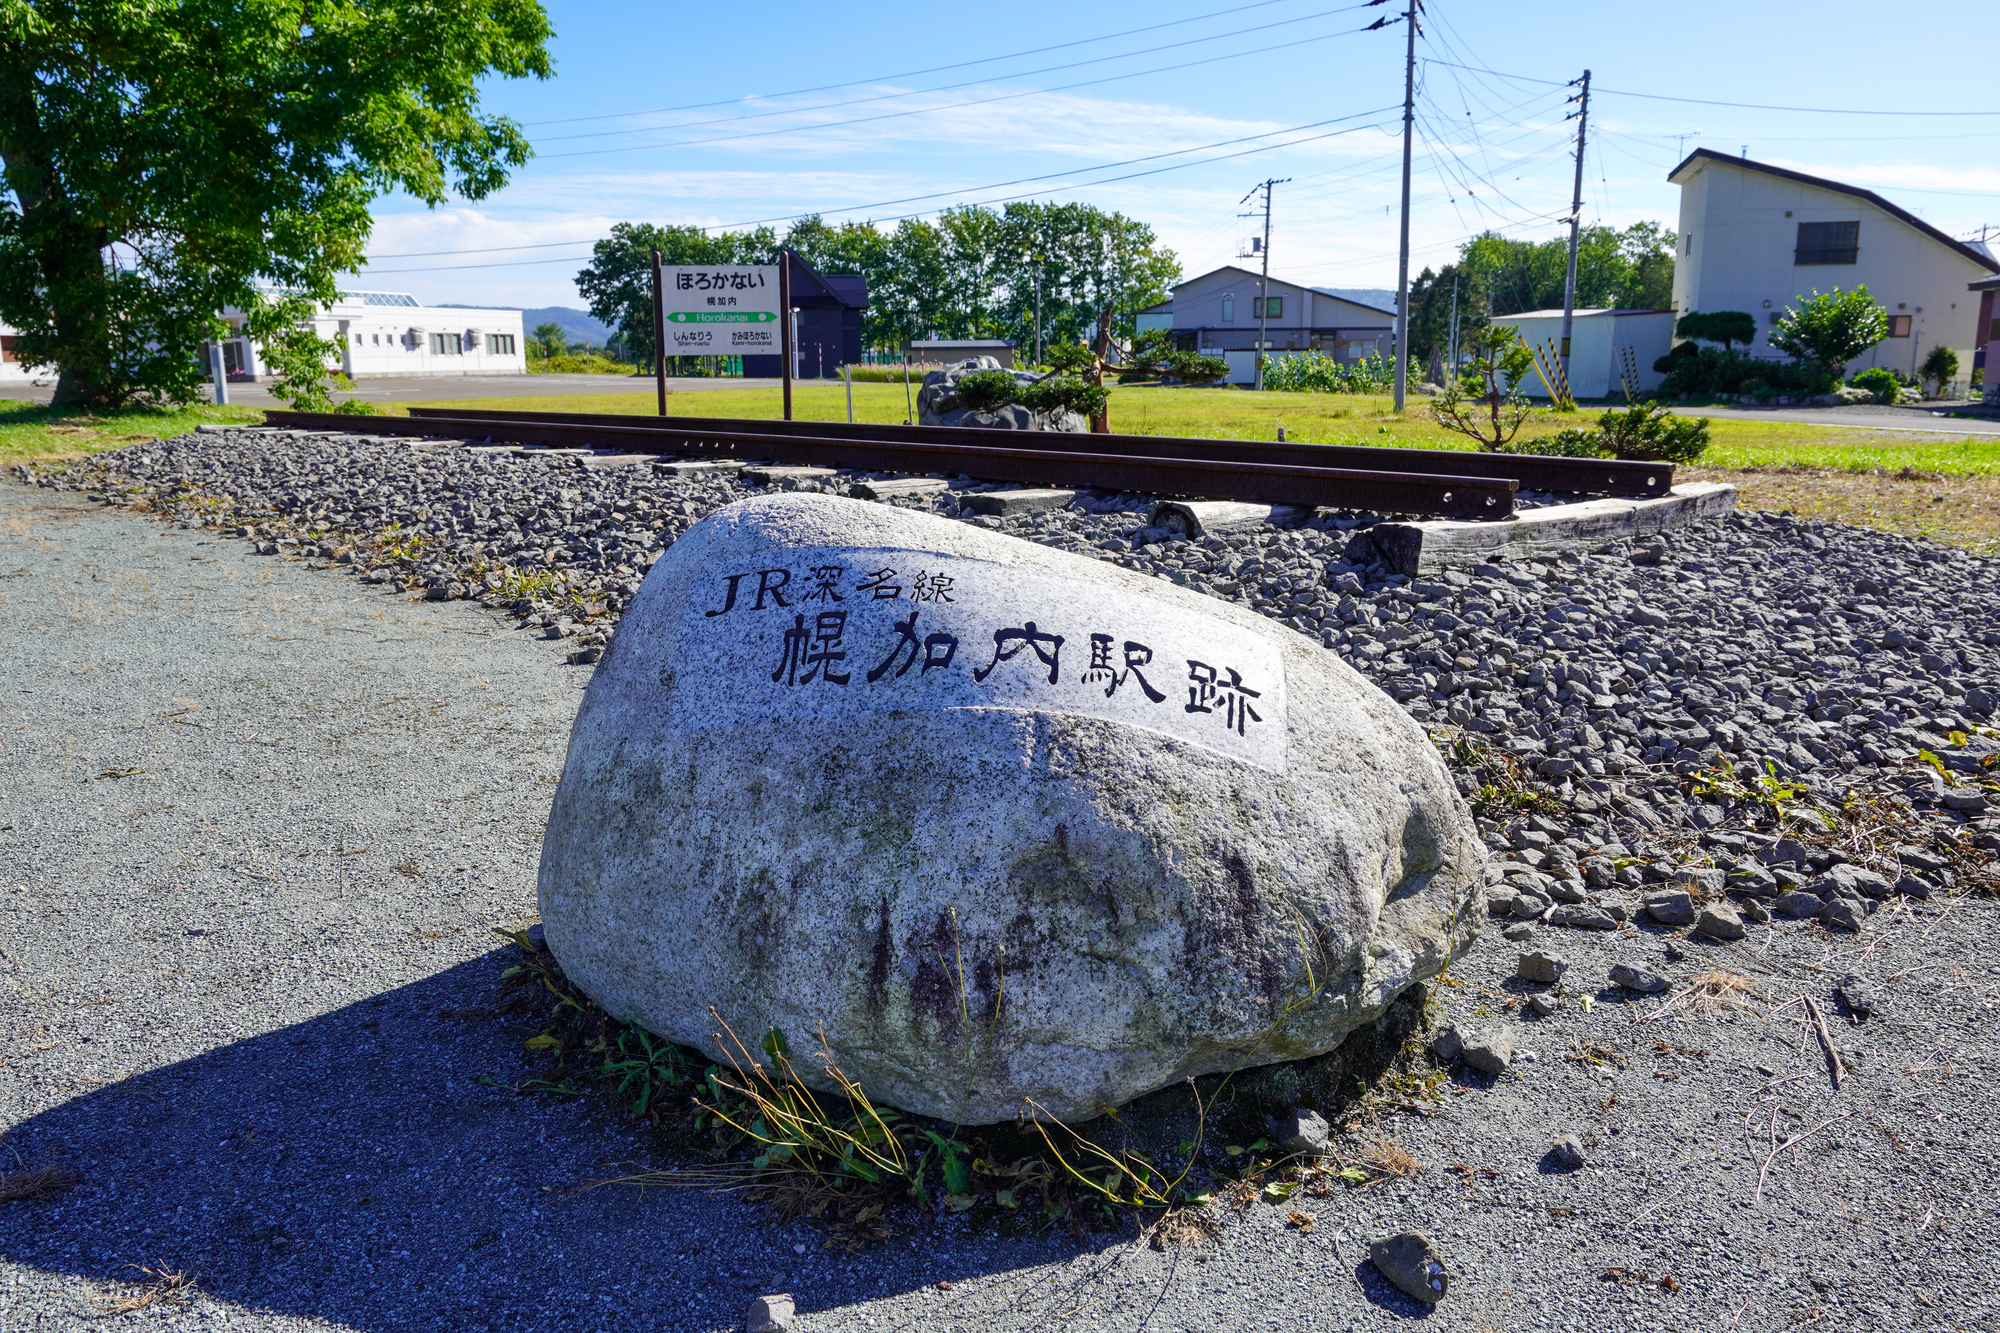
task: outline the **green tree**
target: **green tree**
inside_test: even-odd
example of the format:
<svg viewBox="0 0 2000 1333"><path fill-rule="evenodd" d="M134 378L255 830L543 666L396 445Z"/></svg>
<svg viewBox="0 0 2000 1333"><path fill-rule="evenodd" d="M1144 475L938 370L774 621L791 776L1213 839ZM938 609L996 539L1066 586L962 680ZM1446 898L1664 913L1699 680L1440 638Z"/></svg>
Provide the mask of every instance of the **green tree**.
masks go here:
<svg viewBox="0 0 2000 1333"><path fill-rule="evenodd" d="M1945 386L1955 380L1959 367L1959 359L1954 349L1939 343L1927 354L1919 369L1920 378L1932 384L1934 394L1940 395L1945 391Z"/></svg>
<svg viewBox="0 0 2000 1333"><path fill-rule="evenodd" d="M664 265L738 264L774 265L779 247L776 235L770 228L711 236L700 227L621 222L612 227L610 236L595 243L591 260L574 280L593 317L618 328L624 349L649 369L655 353L651 283L651 253L660 250Z"/></svg>
<svg viewBox="0 0 2000 1333"><path fill-rule="evenodd" d="M307 402L324 403L328 343L303 322L337 296L336 276L361 265L374 196L398 188L434 206L454 193L476 199L495 191L531 153L518 125L480 112L479 85L487 75L547 77L550 24L536 0L473 0L446 8L404 0L192 0L166 6L126 0L0 0L0 180L0 317L18 330L17 354L30 365L59 367L56 403L87 408L195 397L206 373L196 356L223 306L238 306L287 387Z"/></svg>
<svg viewBox="0 0 2000 1333"><path fill-rule="evenodd" d="M1507 451L1531 411L1517 386L1533 368L1533 354L1511 326L1487 325L1462 341L1470 357L1464 376L1453 375L1431 404L1434 420L1444 428L1466 436L1487 451ZM1487 419L1482 422L1478 414L1484 409Z"/></svg>
<svg viewBox="0 0 2000 1333"><path fill-rule="evenodd" d="M1676 333L1683 338L1722 343L1725 351L1729 350L1733 342L1747 345L1755 339L1756 323L1754 315L1741 311L1716 311L1711 312L1691 312L1680 317L1675 326Z"/></svg>
<svg viewBox="0 0 2000 1333"><path fill-rule="evenodd" d="M1670 305L1676 234L1656 223L1642 222L1620 231L1606 226L1583 227L1579 238L1576 301L1577 308L1665 309ZM1459 266L1477 273L1491 295L1490 313L1498 315L1562 307L1569 245L1565 235L1541 242L1511 239L1489 231L1462 245Z"/></svg>
<svg viewBox="0 0 2000 1333"><path fill-rule="evenodd" d="M531 338L539 349L539 355L546 358L562 355L567 349L567 336L562 326L554 322L548 322L536 326L532 331Z"/></svg>
<svg viewBox="0 0 2000 1333"><path fill-rule="evenodd" d="M1459 265L1447 265L1435 274L1427 266L1410 285L1410 354L1426 367L1426 375L1442 384L1443 360L1449 350L1454 307L1458 316L1460 346L1465 348L1473 331L1485 326L1485 289L1478 273Z"/></svg>
<svg viewBox="0 0 2000 1333"><path fill-rule="evenodd" d="M1836 371L1886 338L1889 330L1887 314L1863 284L1846 293L1837 287L1825 295L1816 291L1783 314L1768 337L1772 347L1802 362L1813 362Z"/></svg>

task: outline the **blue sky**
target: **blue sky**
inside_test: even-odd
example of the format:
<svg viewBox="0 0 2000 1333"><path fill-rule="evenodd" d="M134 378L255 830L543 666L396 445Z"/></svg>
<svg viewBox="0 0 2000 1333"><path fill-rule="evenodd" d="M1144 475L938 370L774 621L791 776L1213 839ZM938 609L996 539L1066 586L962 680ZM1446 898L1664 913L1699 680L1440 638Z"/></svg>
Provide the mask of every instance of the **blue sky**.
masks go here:
<svg viewBox="0 0 2000 1333"><path fill-rule="evenodd" d="M1275 191L1273 273L1317 285L1385 288L1395 283L1404 29L1357 32L1401 4L1356 7L1348 0L1162 0L1134 9L1017 0L1008 6L554 5L556 77L544 82L493 82L485 104L525 124L538 157L492 198L430 210L400 197L379 201L370 264L353 286L410 291L427 301L521 306L582 305L572 282L594 239L619 220L727 226L807 214L882 221L962 203L1025 197L1086 201L1148 221L1191 276L1235 260L1255 226L1237 201L1265 177L1292 178ZM1990 91L1971 39L1985 12L1946 4L1894 16L1854 2L1485 5L1433 0L1420 39L1412 269L1448 261L1462 238L1488 227L1533 240L1558 235L1572 185L1566 81L1593 70L1592 139L1585 170L1585 222L1675 221L1678 191L1664 177L1681 153L1705 146L1872 188L1955 236L2000 229L2000 92ZM1702 103L1852 109L1849 115Z"/></svg>

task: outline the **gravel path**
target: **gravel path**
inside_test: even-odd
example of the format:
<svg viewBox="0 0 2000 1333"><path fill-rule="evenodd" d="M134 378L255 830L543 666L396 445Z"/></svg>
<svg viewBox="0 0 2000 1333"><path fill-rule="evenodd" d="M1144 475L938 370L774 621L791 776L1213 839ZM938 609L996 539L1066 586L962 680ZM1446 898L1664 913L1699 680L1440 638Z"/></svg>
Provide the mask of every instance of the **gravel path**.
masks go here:
<svg viewBox="0 0 2000 1333"><path fill-rule="evenodd" d="M1153 541L1131 496L1007 528L1251 601L1329 643L1451 736L1519 752L1466 770L1513 784L1535 774L1540 816L1489 805L1496 927L1441 993L1446 1017L1473 1038L1498 1027L1522 1054L1497 1078L1456 1066L1437 1114L1360 1127L1343 1154L1386 1132L1427 1165L1405 1180L1231 1214L1220 1246L1161 1252L1125 1236L1018 1240L926 1228L854 1259L824 1253L810 1228L767 1226L751 1207L694 1193L609 1189L566 1200L547 1191L652 1158L602 1107L512 1093L533 1071L513 1027L487 1013L504 959L488 929L532 912L534 850L584 669L562 663L603 632L659 542L741 491L739 483L392 444L216 436L104 458L69 481L192 497L160 507L183 526L98 511L51 489L0 488L0 631L9 673L0 805L0 1119L6 1168L69 1165L84 1183L49 1202L0 1204L0 1327L79 1327L147 1289L137 1265L198 1275L199 1295L149 1306L147 1318L278 1328L734 1328L751 1293L792 1290L803 1329L1393 1327L1419 1315L1362 1261L1365 1240L1396 1224L1430 1231L1454 1274L1442 1328L1994 1328L1991 1098L1994 899L1973 894L2000 839L1980 786L1996 686L1992 564L1874 533L1746 517L1630 552L1411 583L1384 579L1353 540L1359 515L1207 545ZM1829 809L1853 789L1880 802L1844 845L1774 842L1751 801L1690 792L1688 770L1771 758ZM1721 907L1708 877L1731 873L1745 938L1718 942L1655 918L1645 904L1679 885ZM491 573L529 613L523 634L491 611L446 604ZM316 560L260 557L201 518L321 548ZM1798 996L1813 997L1853 1072L1836 1091ZM1569 966L1556 989L1513 979L1521 950L1559 952ZM1608 985L1614 963L1663 976L1664 999ZM1565 1172L1544 1157L1559 1135L1577 1134L1589 1165ZM1697 977L1740 975L1755 995L1701 1000ZM1825 899L1811 920L1767 912L1789 892ZM420 527L435 535L415 556L382 554ZM1773 1146L1828 1123L1757 1176Z"/></svg>

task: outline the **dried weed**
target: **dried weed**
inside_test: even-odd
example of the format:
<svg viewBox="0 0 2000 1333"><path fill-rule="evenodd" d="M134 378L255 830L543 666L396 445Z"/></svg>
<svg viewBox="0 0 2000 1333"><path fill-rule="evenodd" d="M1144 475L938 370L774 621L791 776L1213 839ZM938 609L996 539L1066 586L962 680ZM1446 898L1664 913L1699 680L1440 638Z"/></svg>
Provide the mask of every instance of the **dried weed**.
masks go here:
<svg viewBox="0 0 2000 1333"><path fill-rule="evenodd" d="M1419 1173L1425 1169L1425 1165L1392 1139L1379 1135L1343 1170L1342 1175L1359 1188ZM1349 1172L1357 1174L1362 1178L1357 1181Z"/></svg>
<svg viewBox="0 0 2000 1333"><path fill-rule="evenodd" d="M104 1312L116 1314L135 1313L162 1302L177 1304L189 1301L198 1289L196 1275L168 1269L163 1264L154 1269L134 1264L126 1266L146 1275L149 1280L138 1286L138 1290L129 1294L99 1300L98 1304Z"/></svg>
<svg viewBox="0 0 2000 1333"><path fill-rule="evenodd" d="M69 1168L61 1166L47 1166L35 1170L0 1176L0 1202L34 1202L47 1200L68 1191L81 1183L81 1177Z"/></svg>

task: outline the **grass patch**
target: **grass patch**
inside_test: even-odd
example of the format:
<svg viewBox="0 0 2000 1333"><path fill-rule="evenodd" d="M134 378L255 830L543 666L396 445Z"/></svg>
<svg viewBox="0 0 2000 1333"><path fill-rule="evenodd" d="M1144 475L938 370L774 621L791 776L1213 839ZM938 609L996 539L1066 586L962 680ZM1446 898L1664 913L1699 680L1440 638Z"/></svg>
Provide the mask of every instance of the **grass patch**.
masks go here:
<svg viewBox="0 0 2000 1333"><path fill-rule="evenodd" d="M0 400L0 464L81 456L192 431L197 425L207 423L262 423L263 407L200 405L177 408L130 408L100 415L81 414L25 402Z"/></svg>
<svg viewBox="0 0 2000 1333"><path fill-rule="evenodd" d="M1281 426L1290 441L1467 450L1470 442L1435 425L1425 399L1414 399L1403 415L1394 414L1388 396L1266 392L1139 385L1116 388L1111 399L1111 426L1119 433L1274 441ZM1824 468L1859 474L1913 472L1953 476L2000 476L2000 436L1971 438L1801 423L1711 419L1712 443L1700 466L1707 469ZM455 399L391 407L396 413L413 406L654 415L655 395L646 393ZM669 395L669 415L769 420L783 415L780 389L764 387L683 392ZM906 417L903 385L858 382L852 387L857 422L899 425ZM808 421L845 421L847 400L842 385L815 383L794 386L794 418ZM1563 415L1537 408L1522 436L1532 438L1596 420L1596 409Z"/></svg>
<svg viewBox="0 0 2000 1333"><path fill-rule="evenodd" d="M669 1185L739 1193L785 1219L812 1219L827 1232L826 1248L856 1253L926 1215L968 1214L1003 1231L1088 1228L1137 1218L1155 1244L1190 1243L1216 1233L1209 1207L1222 1197L1278 1205L1300 1189L1320 1198L1345 1179L1332 1162L1287 1154L1264 1137L1267 1118L1302 1101L1346 1122L1350 1131L1388 1106L1374 1086L1391 1067L1424 1061L1418 1040L1424 998L1407 994L1333 1053L1311 1060L1206 1077L1143 1098L1079 1126L1034 1122L963 1127L876 1106L818 1049L812 1091L782 1036L772 1031L752 1048L716 1017L728 1057L720 1062L616 1021L568 982L555 958L525 931L508 931L519 952L502 977L503 997L491 1013L534 1030L523 1046L550 1064L517 1091L562 1096L604 1095L632 1121L652 1126L674 1166L580 1184L577 1192L618 1184ZM1422 1167L1379 1135L1350 1167L1371 1180L1398 1178Z"/></svg>

